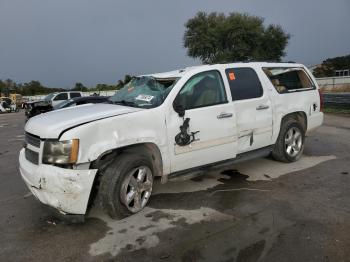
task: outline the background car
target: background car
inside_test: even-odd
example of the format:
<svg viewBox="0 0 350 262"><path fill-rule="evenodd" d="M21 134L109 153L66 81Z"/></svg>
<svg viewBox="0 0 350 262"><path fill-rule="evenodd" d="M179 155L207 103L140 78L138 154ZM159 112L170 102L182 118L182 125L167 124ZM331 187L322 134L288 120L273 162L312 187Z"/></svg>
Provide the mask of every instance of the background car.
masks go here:
<svg viewBox="0 0 350 262"><path fill-rule="evenodd" d="M50 103L53 107L64 101L74 98L82 97L83 96L81 92L75 91L70 91L66 92L52 93L47 96L46 96L44 100Z"/></svg>
<svg viewBox="0 0 350 262"><path fill-rule="evenodd" d="M41 101L34 103L28 104L28 108L26 110L26 115L28 119L32 117L40 114L43 113L64 108L76 106L91 103L102 103L107 102L109 97L103 96L89 96L85 97L78 97L63 101L57 105L53 106L49 103L46 101Z"/></svg>
<svg viewBox="0 0 350 262"><path fill-rule="evenodd" d="M6 97L0 97L1 107L0 111L3 112L17 112L19 111L19 107L10 99L12 98Z"/></svg>

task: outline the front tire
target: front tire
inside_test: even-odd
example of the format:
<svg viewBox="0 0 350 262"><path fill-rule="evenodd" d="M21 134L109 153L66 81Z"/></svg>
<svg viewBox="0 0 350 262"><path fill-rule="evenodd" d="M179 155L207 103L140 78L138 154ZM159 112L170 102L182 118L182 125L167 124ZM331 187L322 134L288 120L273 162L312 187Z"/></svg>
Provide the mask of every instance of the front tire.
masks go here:
<svg viewBox="0 0 350 262"><path fill-rule="evenodd" d="M301 156L303 152L304 148L305 136L305 131L302 125L298 121L293 119L289 119L282 123L280 132L272 153L273 159L283 162L294 162L298 160Z"/></svg>
<svg viewBox="0 0 350 262"><path fill-rule="evenodd" d="M142 210L147 204L152 192L153 182L153 175L152 164L149 159L145 156L129 153L121 155L106 168L102 175L99 192L100 192L102 206L105 212L115 219L120 219L136 213Z"/></svg>

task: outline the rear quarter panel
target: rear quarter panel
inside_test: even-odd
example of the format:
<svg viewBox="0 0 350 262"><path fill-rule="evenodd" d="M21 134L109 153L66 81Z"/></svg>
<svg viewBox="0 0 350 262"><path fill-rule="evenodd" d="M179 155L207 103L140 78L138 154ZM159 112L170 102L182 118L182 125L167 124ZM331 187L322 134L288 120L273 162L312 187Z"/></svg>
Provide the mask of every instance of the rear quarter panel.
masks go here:
<svg viewBox="0 0 350 262"><path fill-rule="evenodd" d="M260 71L259 75L263 84L265 89L268 90L272 105L273 109L273 129L272 140L274 143L277 139L280 130L281 122L283 117L291 113L298 112L304 112L307 118L307 132L321 125L323 121L323 114L320 110L320 99L319 95L317 82L308 69L303 66L295 65L295 67L302 67L308 75L314 84L316 88L308 90L299 91L287 93L278 93L273 85L269 79L263 71L262 68L258 69ZM316 109L314 109L314 104L316 105Z"/></svg>

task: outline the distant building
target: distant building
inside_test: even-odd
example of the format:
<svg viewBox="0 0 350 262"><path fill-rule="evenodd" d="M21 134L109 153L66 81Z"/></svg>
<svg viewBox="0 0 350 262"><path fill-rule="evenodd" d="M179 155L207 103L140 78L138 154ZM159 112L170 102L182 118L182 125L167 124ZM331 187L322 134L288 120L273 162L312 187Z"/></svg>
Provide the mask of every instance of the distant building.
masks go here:
<svg viewBox="0 0 350 262"><path fill-rule="evenodd" d="M350 76L350 69L345 69L347 70L335 70L335 76L337 77Z"/></svg>

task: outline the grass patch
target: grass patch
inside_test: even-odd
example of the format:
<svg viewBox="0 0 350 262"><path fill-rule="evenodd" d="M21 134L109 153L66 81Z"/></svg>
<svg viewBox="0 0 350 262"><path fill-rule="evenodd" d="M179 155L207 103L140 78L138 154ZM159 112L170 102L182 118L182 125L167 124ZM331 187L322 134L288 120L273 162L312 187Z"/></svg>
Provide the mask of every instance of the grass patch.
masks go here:
<svg viewBox="0 0 350 262"><path fill-rule="evenodd" d="M350 114L350 108L335 106L326 106L323 108L323 112L326 113L343 114Z"/></svg>

